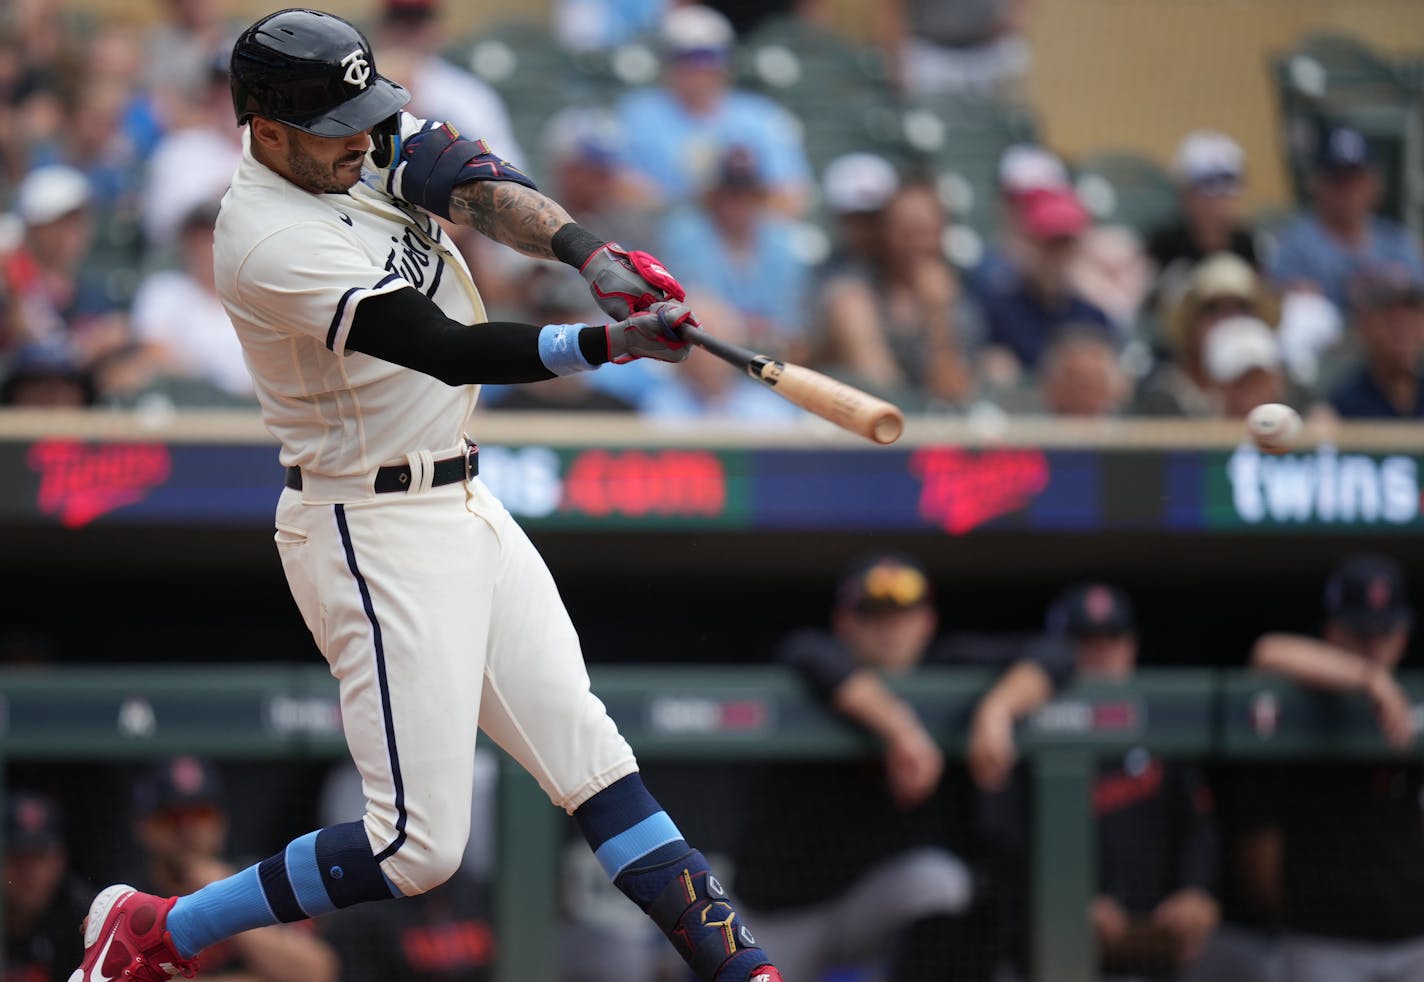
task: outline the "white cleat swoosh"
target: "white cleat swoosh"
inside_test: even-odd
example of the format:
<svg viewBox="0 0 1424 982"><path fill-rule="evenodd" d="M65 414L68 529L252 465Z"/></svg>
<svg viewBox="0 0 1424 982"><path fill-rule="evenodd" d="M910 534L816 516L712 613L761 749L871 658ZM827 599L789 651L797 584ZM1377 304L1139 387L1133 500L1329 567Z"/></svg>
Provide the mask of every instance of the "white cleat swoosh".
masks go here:
<svg viewBox="0 0 1424 982"><path fill-rule="evenodd" d="M92 982L111 982L114 977L104 976L102 967L112 943L117 933L118 926L117 922L109 934L94 964L94 974Z"/></svg>

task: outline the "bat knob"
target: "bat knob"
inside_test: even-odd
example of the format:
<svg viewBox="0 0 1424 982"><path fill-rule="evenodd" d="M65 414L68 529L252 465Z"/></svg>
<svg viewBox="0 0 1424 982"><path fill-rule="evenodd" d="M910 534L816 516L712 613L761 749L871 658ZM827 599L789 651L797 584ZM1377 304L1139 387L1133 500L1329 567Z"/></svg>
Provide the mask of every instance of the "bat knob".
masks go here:
<svg viewBox="0 0 1424 982"><path fill-rule="evenodd" d="M871 433L872 437L878 444L885 445L892 444L902 435L904 427L903 415L898 412L884 414L874 422Z"/></svg>

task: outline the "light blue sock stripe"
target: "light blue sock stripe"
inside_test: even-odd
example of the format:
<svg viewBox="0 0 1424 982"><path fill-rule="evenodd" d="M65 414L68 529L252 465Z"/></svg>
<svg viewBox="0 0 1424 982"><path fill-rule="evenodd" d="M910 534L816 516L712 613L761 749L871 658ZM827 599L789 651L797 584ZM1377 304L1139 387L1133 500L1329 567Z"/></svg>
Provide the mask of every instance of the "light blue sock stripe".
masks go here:
<svg viewBox="0 0 1424 982"><path fill-rule="evenodd" d="M258 874L258 866L254 864L231 877L215 882L188 896L180 897L168 915L167 927L180 954L190 958L212 944L243 931L277 924L278 920L267 903Z"/></svg>
<svg viewBox="0 0 1424 982"><path fill-rule="evenodd" d="M549 324L542 327L538 337L538 352L544 366L556 375L563 376L591 370L598 367L589 363L583 356L579 342L579 332L586 324Z"/></svg>
<svg viewBox="0 0 1424 982"><path fill-rule="evenodd" d="M611 880L615 878L626 868L641 857L664 845L682 838L681 834L666 812L659 811L605 842L596 850L595 856Z"/></svg>
<svg viewBox="0 0 1424 982"><path fill-rule="evenodd" d="M285 851L286 872L299 905L308 917L315 917L332 911L336 909L324 886L316 856L316 840L318 833L314 831L292 841Z"/></svg>

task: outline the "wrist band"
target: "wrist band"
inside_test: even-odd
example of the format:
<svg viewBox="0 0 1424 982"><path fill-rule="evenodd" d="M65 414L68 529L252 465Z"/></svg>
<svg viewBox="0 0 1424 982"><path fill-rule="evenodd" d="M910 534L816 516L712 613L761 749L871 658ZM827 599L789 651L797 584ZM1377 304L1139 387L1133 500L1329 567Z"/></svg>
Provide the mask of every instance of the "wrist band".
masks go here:
<svg viewBox="0 0 1424 982"><path fill-rule="evenodd" d="M608 243L576 223L570 222L556 231L550 241L550 247L556 258L568 265L581 270L591 256Z"/></svg>
<svg viewBox="0 0 1424 982"><path fill-rule="evenodd" d="M596 368L584 355L581 348L579 336L585 324L550 324L542 327L538 337L538 352L543 365L557 376L574 374Z"/></svg>

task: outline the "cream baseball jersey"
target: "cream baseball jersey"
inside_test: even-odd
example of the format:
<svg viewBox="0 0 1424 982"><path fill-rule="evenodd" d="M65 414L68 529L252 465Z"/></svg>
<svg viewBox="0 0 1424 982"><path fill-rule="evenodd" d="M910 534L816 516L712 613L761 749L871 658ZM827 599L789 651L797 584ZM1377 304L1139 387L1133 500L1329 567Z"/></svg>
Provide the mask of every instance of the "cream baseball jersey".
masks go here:
<svg viewBox="0 0 1424 982"><path fill-rule="evenodd" d="M408 287L424 292L452 319L470 325L485 321L485 309L463 258L433 216L390 195L385 189L388 173L375 167L368 154L361 181L345 194L313 194L294 185L255 159L245 133L243 158L222 201L215 232L216 288L239 337L268 429L281 443L281 463L318 474L347 477L369 473L414 451L442 449L456 445L478 396L478 386L449 386L436 378L344 348L355 312L364 298ZM403 137L432 125L402 112Z"/></svg>

